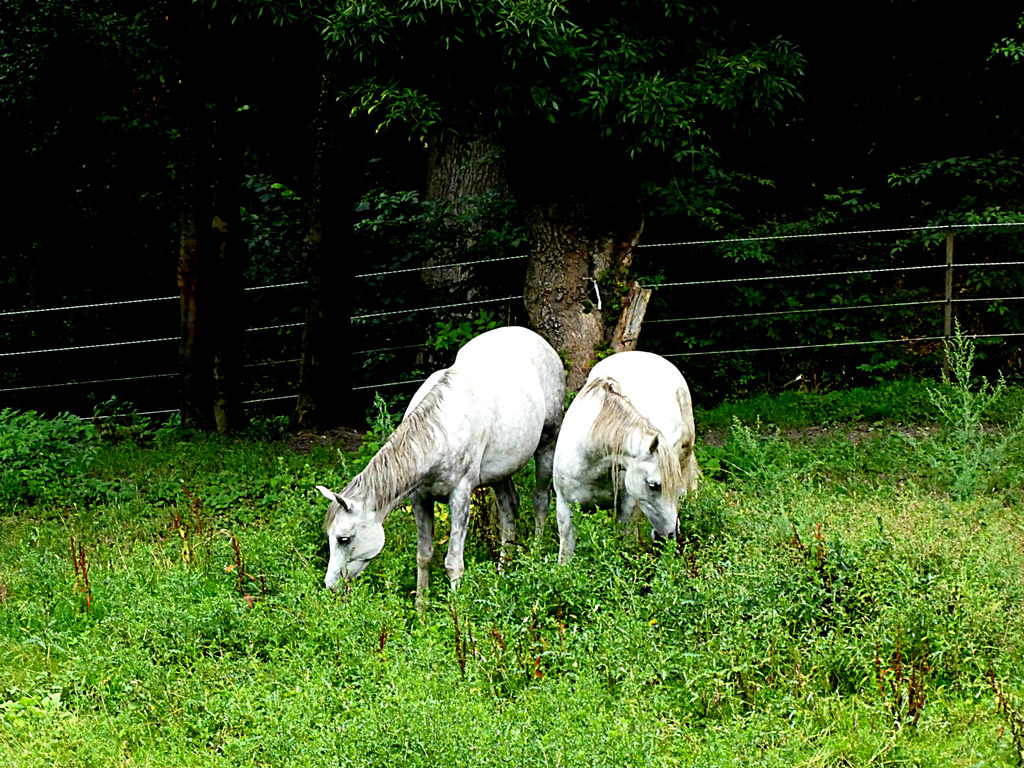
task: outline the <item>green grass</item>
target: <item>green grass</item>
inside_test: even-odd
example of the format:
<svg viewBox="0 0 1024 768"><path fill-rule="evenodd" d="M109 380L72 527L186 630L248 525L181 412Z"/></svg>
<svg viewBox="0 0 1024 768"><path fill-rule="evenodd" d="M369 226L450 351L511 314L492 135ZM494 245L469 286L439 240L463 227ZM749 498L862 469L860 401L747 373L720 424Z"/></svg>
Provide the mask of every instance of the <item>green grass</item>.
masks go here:
<svg viewBox="0 0 1024 768"><path fill-rule="evenodd" d="M817 427L848 423L930 424L940 417L932 402L930 392L937 390L948 392L958 391L955 384L937 384L914 380L904 380L868 388L826 392L788 391L774 396L763 395L736 401L727 401L709 409L694 408L698 424L705 429L729 428L734 418L750 425L757 420L783 429ZM984 417L988 423L1005 424L1016 421L1024 409L1024 387L1006 387L985 410Z"/></svg>
<svg viewBox="0 0 1024 768"><path fill-rule="evenodd" d="M27 766L757 765L786 766L915 765L1016 766L1024 746L1024 526L1020 432L1010 418L966 436L976 457L965 465L963 425L945 422L922 387L909 386L919 419L929 431L907 435L864 407L872 398L861 391L812 408L817 423L849 423L855 413L874 426L853 442L842 429L804 440L776 430L790 397L728 415L724 447L697 446L706 482L681 508L684 541L676 553L656 556L643 529L620 534L605 513L582 516L575 561L559 568L553 520L541 541L526 540L504 574L495 571L483 513L476 513L467 549L467 573L458 592L450 591L438 556L425 615L413 607L415 530L410 512L400 508L388 519L386 549L347 594L322 589L326 557L318 483L338 486L367 459L322 448L302 455L270 440L205 438L167 429L157 439L109 441L18 414L16 429L37 437L61 433L59 449L10 460L0 471L0 488L7 489L0 521L0 765Z"/></svg>

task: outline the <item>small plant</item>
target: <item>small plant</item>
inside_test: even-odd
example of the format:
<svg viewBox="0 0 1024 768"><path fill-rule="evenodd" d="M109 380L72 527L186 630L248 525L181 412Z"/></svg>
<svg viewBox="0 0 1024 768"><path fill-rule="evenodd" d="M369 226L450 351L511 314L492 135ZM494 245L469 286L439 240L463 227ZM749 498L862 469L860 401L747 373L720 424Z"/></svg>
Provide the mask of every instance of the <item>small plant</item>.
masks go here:
<svg viewBox="0 0 1024 768"><path fill-rule="evenodd" d="M436 322L433 334L429 342L430 346L439 351L448 350L456 350L475 337L487 331L500 327L503 323L496 313L486 310L481 310L476 318L456 319L445 320Z"/></svg>
<svg viewBox="0 0 1024 768"><path fill-rule="evenodd" d="M964 500L983 490L989 478L999 467L1005 458L1010 443L1018 439L1024 431L1024 423L1019 419L1001 437L994 440L987 437L983 419L1003 394L1007 385L1001 375L994 386L982 378L976 389L971 385L975 351L974 341L963 335L957 323L954 335L945 345L949 371L948 375L944 374L943 387L928 387L929 400L940 413L950 432L945 450L938 463L947 465L952 472L951 491L955 499Z"/></svg>
<svg viewBox="0 0 1024 768"><path fill-rule="evenodd" d="M93 463L99 447L94 428L74 415L63 414L47 419L33 411L21 412L3 408L0 412L0 506L18 503L27 504L66 501L73 488L78 485Z"/></svg>
<svg viewBox="0 0 1024 768"><path fill-rule="evenodd" d="M229 565L225 567L225 572L232 572L236 575L235 590L241 595L248 606L252 607L255 601L255 596L248 593L247 588L251 582L259 586L262 596L266 598L267 590L264 575L254 576L247 571L238 540L234 533L225 530L220 532L228 537L232 548L233 560Z"/></svg>
<svg viewBox="0 0 1024 768"><path fill-rule="evenodd" d="M900 724L918 725L926 700L925 680L931 669L926 641L919 652L908 657L903 654L902 641L899 641L892 657L887 664L883 665L877 644L875 658L878 688L884 701L888 703L895 721Z"/></svg>
<svg viewBox="0 0 1024 768"><path fill-rule="evenodd" d="M369 429L365 435L358 451L355 455L355 472L360 471L380 449L395 430L399 420L389 412L390 404L378 393L374 394L374 407L375 415L369 419ZM343 465L347 465L347 457L341 456Z"/></svg>
<svg viewBox="0 0 1024 768"><path fill-rule="evenodd" d="M375 393L374 402L375 416L371 421L369 430L363 445L371 444L375 453L394 431L399 421L396 417L391 414L388 403L379 393Z"/></svg>
<svg viewBox="0 0 1024 768"><path fill-rule="evenodd" d="M139 415L133 404L115 395L94 406L92 422L96 429L97 434L102 438L114 442L119 442L126 439L139 439L143 437L149 432L151 425L150 419Z"/></svg>
<svg viewBox="0 0 1024 768"><path fill-rule="evenodd" d="M473 639L471 629L467 629L467 633L464 637L460 628L458 613L454 605L450 605L449 609L453 624L454 634L454 647L455 655L463 680L466 676L466 666L467 658L475 653L475 642Z"/></svg>
<svg viewBox="0 0 1024 768"><path fill-rule="evenodd" d="M200 500L182 484L181 488L189 502L189 519L184 519L180 510L176 508L172 513L172 530L176 530L182 542L181 556L184 563L189 566L198 564L202 554L208 555L210 535Z"/></svg>
<svg viewBox="0 0 1024 768"><path fill-rule="evenodd" d="M778 436L764 437L759 433L762 427L760 417L756 418L753 427L745 425L738 418L733 417L729 440L721 461L735 477L763 490L768 490L785 484L787 475L790 469L785 449L780 451Z"/></svg>
<svg viewBox="0 0 1024 768"><path fill-rule="evenodd" d="M92 594L89 579L89 567L86 558L84 546L79 541L76 546L75 540L72 536L70 547L75 571L75 591L80 594L84 600L84 608L85 612L90 613L92 608Z"/></svg>
<svg viewBox="0 0 1024 768"><path fill-rule="evenodd" d="M71 718L71 713L61 708L61 695L58 691L42 695L24 694L7 701L0 702L0 723L10 726L20 725L24 723L43 724L55 719ZM15 695L21 692L13 690L9 692Z"/></svg>
<svg viewBox="0 0 1024 768"><path fill-rule="evenodd" d="M1019 766L1024 766L1024 712L1019 703L1011 699L1002 689L997 682L994 669L990 667L988 675L990 685L996 697L997 710L1003 717L1009 727L1012 741L1017 754L1017 761Z"/></svg>
<svg viewBox="0 0 1024 768"><path fill-rule="evenodd" d="M949 373L943 372L943 382L950 389L929 388L929 399L959 436L969 438L977 434L982 424L982 416L989 407L1000 398L1005 388L1005 382L1001 376L994 386L989 384L987 380L982 379L976 392L971 389L975 352L974 341L963 334L957 322L954 335L944 343Z"/></svg>

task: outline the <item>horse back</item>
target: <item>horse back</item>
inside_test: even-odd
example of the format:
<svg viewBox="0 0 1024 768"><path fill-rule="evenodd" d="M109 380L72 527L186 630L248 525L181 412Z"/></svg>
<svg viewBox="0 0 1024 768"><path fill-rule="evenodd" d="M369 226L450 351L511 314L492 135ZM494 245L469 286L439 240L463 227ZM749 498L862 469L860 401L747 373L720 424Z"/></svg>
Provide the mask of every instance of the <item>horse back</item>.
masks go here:
<svg viewBox="0 0 1024 768"><path fill-rule="evenodd" d="M540 336L525 328L507 327L487 332L467 343L459 352L452 367L435 373L416 392L407 415L431 395L438 402L436 417L446 444L437 457L440 475L477 474L481 485L509 476L526 464L537 448L545 431L554 432L561 422L565 387L564 368L558 355Z"/></svg>
<svg viewBox="0 0 1024 768"><path fill-rule="evenodd" d="M615 380L623 396L627 398L636 410L642 415L677 448L692 446L695 438L695 430L690 392L684 378L675 365L659 355L640 351L629 351L606 357L593 367L588 380L607 378Z"/></svg>
<svg viewBox="0 0 1024 768"><path fill-rule="evenodd" d="M474 391L474 396L483 408L489 406L493 416L501 421L522 417L524 411L534 415L529 401L539 406L543 425L556 427L560 423L564 406L565 388L565 372L561 360L550 344L532 330L516 326L507 326L490 331L475 338L460 349L453 367Z"/></svg>

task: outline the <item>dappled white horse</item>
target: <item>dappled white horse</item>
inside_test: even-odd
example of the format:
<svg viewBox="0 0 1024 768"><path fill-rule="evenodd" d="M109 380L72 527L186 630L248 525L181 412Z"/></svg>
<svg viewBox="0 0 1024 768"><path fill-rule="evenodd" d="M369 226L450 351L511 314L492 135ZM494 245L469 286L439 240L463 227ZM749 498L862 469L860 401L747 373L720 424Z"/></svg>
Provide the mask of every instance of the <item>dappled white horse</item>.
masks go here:
<svg viewBox="0 0 1024 768"><path fill-rule="evenodd" d="M690 394L684 378L672 363L655 354L630 350L607 357L594 366L585 385L566 412L555 449L554 482L560 543L559 562L564 564L572 558L576 542L572 519L573 505L616 504L620 523L629 522L638 506L651 523L655 538L676 538L678 531L678 501L681 495L696 487L699 470L694 452L695 431Z"/></svg>
<svg viewBox="0 0 1024 768"><path fill-rule="evenodd" d="M427 588L433 551L434 499L447 498L450 515L450 539L444 567L454 584L464 572L464 544L468 525L472 491L480 485L491 485L498 501L502 548L505 553L515 534L515 515L519 500L511 476L535 456L536 482L533 498L535 514L546 515L549 504L554 445L564 410L565 372L558 354L539 335L522 327L504 327L484 333L460 348L452 367L432 374L415 393L402 421L364 470L339 493L317 486L330 503L325 523L331 553L324 585L334 589L341 578L356 578L385 545L383 521L404 498L410 498L417 525L417 597L421 600Z"/></svg>

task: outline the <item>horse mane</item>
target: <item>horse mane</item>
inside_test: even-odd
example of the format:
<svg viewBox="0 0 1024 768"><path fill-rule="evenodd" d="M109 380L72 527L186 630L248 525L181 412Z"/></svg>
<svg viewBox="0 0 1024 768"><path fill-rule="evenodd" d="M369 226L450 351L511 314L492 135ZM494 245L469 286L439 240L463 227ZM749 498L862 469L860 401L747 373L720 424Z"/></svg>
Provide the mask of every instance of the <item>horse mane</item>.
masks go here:
<svg viewBox="0 0 1024 768"><path fill-rule="evenodd" d="M376 510L389 512L410 490L421 477L423 470L423 458L436 452L438 445L447 441L447 434L441 422L440 415L445 393L451 389L451 371L447 369L415 408L405 416L388 439L366 466L348 485L342 494L360 497Z"/></svg>
<svg viewBox="0 0 1024 768"><path fill-rule="evenodd" d="M646 417L641 414L621 391L615 379L599 378L587 383L578 396L601 397L601 408L592 425L590 434L598 449L606 458L624 450L630 437L638 430L647 435L652 442L658 436L656 454L664 493L679 496L685 488L684 472L673 446Z"/></svg>

